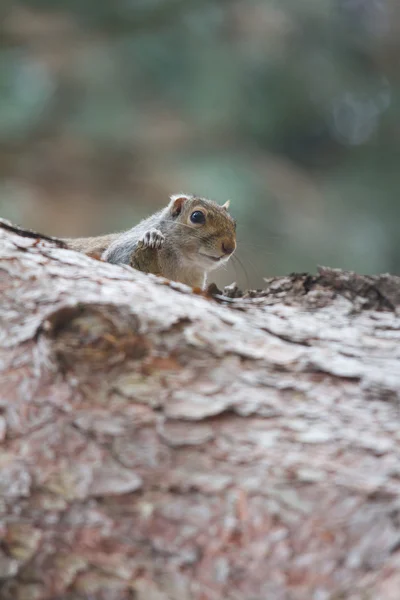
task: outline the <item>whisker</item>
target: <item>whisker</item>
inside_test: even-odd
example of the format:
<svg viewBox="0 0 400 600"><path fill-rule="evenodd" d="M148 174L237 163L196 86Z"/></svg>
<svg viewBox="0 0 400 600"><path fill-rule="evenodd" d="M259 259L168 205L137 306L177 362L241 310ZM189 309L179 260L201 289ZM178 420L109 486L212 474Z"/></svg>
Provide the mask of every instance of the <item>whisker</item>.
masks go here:
<svg viewBox="0 0 400 600"><path fill-rule="evenodd" d="M235 265L235 260L239 264L241 269L245 276L246 284L247 289L250 289L250 283L247 271L244 266L243 263L237 254L233 254L232 257L233 261L233 265Z"/></svg>
<svg viewBox="0 0 400 600"><path fill-rule="evenodd" d="M241 248L246 247L253 249L260 250L258 249L264 250L264 249L266 245L264 244L255 244L251 242L246 242L240 241L238 244Z"/></svg>
<svg viewBox="0 0 400 600"><path fill-rule="evenodd" d="M255 266L253 261L246 255L245 259L251 268L251 270L253 274L256 279L260 276L260 271L258 266L258 268ZM276 255L276 252L264 252L265 255Z"/></svg>
<svg viewBox="0 0 400 600"><path fill-rule="evenodd" d="M174 223L176 226L185 227L191 230L192 233L194 237L200 238L204 237L201 234L201 232L196 230L196 229L187 224L178 222L171 219L172 220L167 220L167 222L172 223Z"/></svg>

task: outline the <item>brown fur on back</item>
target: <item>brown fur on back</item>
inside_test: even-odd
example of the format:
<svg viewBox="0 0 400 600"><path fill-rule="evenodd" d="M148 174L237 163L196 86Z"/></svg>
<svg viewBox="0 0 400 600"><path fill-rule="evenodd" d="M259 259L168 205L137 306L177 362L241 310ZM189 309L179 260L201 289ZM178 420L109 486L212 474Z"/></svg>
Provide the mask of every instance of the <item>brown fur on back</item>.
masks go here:
<svg viewBox="0 0 400 600"><path fill-rule="evenodd" d="M68 238L63 240L67 245L69 249L85 253L90 256L98 257L102 255L105 250L109 247L109 245L119 237L120 233L113 233L101 236L82 238Z"/></svg>

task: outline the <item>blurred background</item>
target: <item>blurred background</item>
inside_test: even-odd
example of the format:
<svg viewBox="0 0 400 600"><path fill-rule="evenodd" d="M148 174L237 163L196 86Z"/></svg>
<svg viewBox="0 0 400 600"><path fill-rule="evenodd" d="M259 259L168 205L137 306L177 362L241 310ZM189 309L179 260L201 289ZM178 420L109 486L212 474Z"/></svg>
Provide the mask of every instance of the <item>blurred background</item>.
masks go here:
<svg viewBox="0 0 400 600"><path fill-rule="evenodd" d="M222 284L236 280L244 287L262 287L263 277L298 271L315 271L318 264L371 273L389 271L400 274L400 168L400 2L396 0L0 0L0 215L24 226L57 236L93 235L131 227L143 217L165 205L170 193L183 191L211 197L221 203L231 198L231 212L238 220L238 262L213 279Z"/></svg>

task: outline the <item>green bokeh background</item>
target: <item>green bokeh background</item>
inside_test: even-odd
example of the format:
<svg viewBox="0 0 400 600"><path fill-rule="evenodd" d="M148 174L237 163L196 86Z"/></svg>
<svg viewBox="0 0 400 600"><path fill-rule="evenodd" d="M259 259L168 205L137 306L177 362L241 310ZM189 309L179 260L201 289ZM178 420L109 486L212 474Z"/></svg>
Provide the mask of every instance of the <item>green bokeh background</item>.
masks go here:
<svg viewBox="0 0 400 600"><path fill-rule="evenodd" d="M90 235L127 228L166 203L169 194L183 191L211 197L222 203L231 198L232 211L238 222L238 257L243 265L233 263L215 279L221 284L237 280L241 286L262 286L263 277L295 271L315 271L318 263L368 273L400 270L399 202L400 176L400 9L396 0L120 0L3 0L0 7L0 214L14 222L57 236Z"/></svg>

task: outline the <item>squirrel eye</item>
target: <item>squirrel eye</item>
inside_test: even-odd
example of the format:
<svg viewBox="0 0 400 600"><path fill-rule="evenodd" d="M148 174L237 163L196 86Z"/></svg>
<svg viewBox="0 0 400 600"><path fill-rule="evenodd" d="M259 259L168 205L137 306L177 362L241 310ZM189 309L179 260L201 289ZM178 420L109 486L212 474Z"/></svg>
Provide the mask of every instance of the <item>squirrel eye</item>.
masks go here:
<svg viewBox="0 0 400 600"><path fill-rule="evenodd" d="M191 222L197 224L201 224L205 223L205 216L203 212L199 211L196 211L192 213L190 217Z"/></svg>

